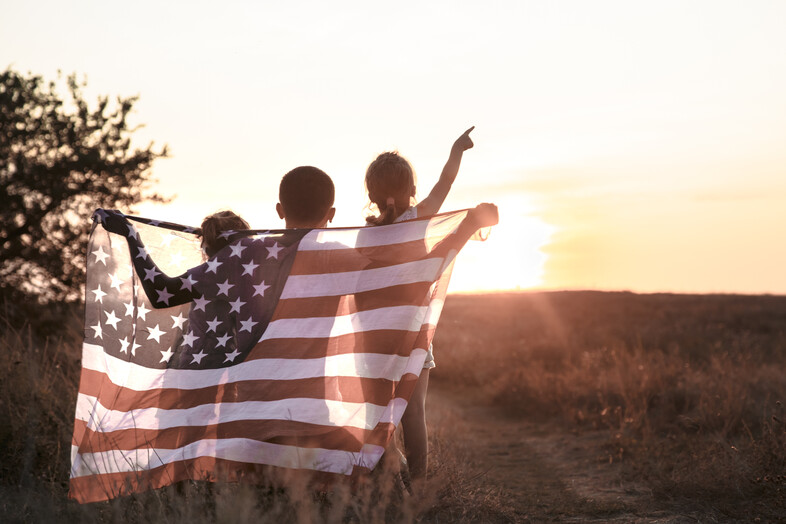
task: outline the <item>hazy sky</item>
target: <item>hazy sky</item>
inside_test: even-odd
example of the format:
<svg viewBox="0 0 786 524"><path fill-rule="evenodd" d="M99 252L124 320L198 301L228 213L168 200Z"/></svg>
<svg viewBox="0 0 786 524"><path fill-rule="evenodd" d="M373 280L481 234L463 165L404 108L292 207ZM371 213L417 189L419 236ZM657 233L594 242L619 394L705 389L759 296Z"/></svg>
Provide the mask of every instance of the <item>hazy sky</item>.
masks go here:
<svg viewBox="0 0 786 524"><path fill-rule="evenodd" d="M707 292L786 293L786 1L582 2L397 2L386 7L368 2L130 2L8 2L0 18L0 66L54 78L58 69L87 76L88 95L139 95L133 123L146 125L136 135L138 144L168 144L173 156L154 165L158 191L178 196L167 208L144 206L142 214L193 225L218 208L233 208L257 227L282 226L274 210L280 176L297 165L314 164L334 177L338 193L335 225L360 225L364 212L363 173L379 152L397 148L416 167L419 197L429 193L456 137L473 124L476 147L466 153L459 176L443 211L490 201L499 204L502 218L488 242L469 245L458 259L451 289L580 288Z"/></svg>

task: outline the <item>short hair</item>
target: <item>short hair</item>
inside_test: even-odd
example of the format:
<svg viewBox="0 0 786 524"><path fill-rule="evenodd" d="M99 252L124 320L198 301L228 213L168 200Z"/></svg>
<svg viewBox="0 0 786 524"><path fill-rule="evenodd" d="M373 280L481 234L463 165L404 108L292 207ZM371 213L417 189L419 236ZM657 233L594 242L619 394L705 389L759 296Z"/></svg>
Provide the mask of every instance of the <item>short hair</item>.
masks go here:
<svg viewBox="0 0 786 524"><path fill-rule="evenodd" d="M335 188L332 180L324 171L312 166L300 166L286 173L281 180L279 190L279 201L288 220L303 223L315 223L323 219L333 205L335 194Z"/></svg>

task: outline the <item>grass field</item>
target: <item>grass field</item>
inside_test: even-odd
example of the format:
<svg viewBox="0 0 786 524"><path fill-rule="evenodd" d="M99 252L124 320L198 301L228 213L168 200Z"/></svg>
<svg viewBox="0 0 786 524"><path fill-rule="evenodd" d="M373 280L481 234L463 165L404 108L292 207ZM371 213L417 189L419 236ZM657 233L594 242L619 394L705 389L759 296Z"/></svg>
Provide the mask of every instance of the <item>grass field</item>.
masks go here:
<svg viewBox="0 0 786 524"><path fill-rule="evenodd" d="M431 376L433 390L499 409L509 424L549 426L561 440L596 434L598 467L619 467L622 482L642 483L652 495L646 511L676 516L687 514L706 522L786 520L786 370L786 297L761 296L659 295L589 292L552 292L448 297L435 342L437 365ZM393 473L382 472L358 494L339 489L328 495L317 495L296 487L289 490L250 486L194 484L82 507L66 500L71 433L81 348L81 323L77 313L48 319L45 310L34 314L44 327L33 328L19 323L16 309L6 303L0 338L0 418L0 517L3 521L140 522L350 521L506 522L556 520L612 520L616 508L588 504L549 508L533 499L526 516L512 510L510 489L468 472L466 450L444 418L431 427L430 478L411 497L400 494ZM626 515L637 514L636 508L626 507Z"/></svg>

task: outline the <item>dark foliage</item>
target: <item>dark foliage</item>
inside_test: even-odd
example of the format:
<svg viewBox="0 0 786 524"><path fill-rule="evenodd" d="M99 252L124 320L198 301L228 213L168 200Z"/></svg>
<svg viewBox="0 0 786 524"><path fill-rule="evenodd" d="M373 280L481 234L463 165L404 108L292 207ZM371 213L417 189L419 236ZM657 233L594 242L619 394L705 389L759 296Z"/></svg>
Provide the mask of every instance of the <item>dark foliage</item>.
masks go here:
<svg viewBox="0 0 786 524"><path fill-rule="evenodd" d="M167 155L166 146L155 152L152 143L143 149L131 148L131 135L135 129L128 127L127 119L137 98L117 98L113 104L103 95L93 107L85 101L81 90L85 86L72 75L65 79L68 93L64 98L57 93L57 82L46 83L40 76L19 73L8 69L0 74L0 260L0 293L8 297L36 297L42 301L79 299L84 278L88 233L91 226L90 216L96 207L128 209L142 200L166 201L160 194L145 194L153 161Z"/></svg>

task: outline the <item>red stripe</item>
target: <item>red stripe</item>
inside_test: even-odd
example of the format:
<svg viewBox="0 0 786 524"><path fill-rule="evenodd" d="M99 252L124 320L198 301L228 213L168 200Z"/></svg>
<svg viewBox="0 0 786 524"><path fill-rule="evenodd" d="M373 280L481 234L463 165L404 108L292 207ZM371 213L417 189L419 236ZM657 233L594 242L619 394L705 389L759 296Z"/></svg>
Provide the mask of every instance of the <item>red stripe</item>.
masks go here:
<svg viewBox="0 0 786 524"><path fill-rule="evenodd" d="M183 426L158 430L148 429L132 429L107 432L98 432L86 427L86 423L76 420L84 429L84 438L78 445L79 453L93 453L116 450L154 449L176 449L204 439L243 438L276 444L306 448L318 448L354 452L359 452L364 444L384 446L395 430L395 426L389 423L381 423L372 430L349 427L324 426L283 420L242 420L204 426Z"/></svg>
<svg viewBox="0 0 786 524"><path fill-rule="evenodd" d="M418 282L414 283L392 286L375 290L346 295L331 297L292 298L279 300L272 320L299 318L342 316L384 307L409 306L422 306L428 303L431 282Z"/></svg>
<svg viewBox="0 0 786 524"><path fill-rule="evenodd" d="M415 332L392 330L379 330L354 333L328 338L304 338L270 339L259 342L251 351L245 361L268 358L274 358L311 359L353 353L357 351L388 355L409 356L413 348L427 348L426 341L433 333L435 328L431 326L423 326L420 332Z"/></svg>
<svg viewBox="0 0 786 524"><path fill-rule="evenodd" d="M315 250L298 250L290 272L291 275L303 275L322 274L326 272L326 267L331 272L345 272L386 267L422 259L429 255L424 239L413 241L372 247L358 248Z"/></svg>
<svg viewBox="0 0 786 524"><path fill-rule="evenodd" d="M135 409L155 408L164 409L186 409L205 404L232 403L251 401L273 401L291 398L307 398L351 402L366 402L382 406L387 405L397 388L397 384L389 380L378 378L363 378L354 376L326 377L286 380L258 380L240 381L195 389L162 388L139 391L128 389L112 383L103 372L86 370L80 384L80 393L106 400L111 398L111 404L104 407L118 411L129 411ZM398 387L406 387L408 382L417 379L412 375L404 375Z"/></svg>
<svg viewBox="0 0 786 524"><path fill-rule="evenodd" d="M329 485L334 482L340 482L346 479L344 475L292 469L233 461L211 457L198 457L198 458L170 463L150 470L140 472L100 474L70 479L69 497L81 503L98 502L151 489L156 489L184 480L196 480L252 483L257 484L290 485L300 479L307 486ZM369 469L357 466L353 469L352 477L356 479L368 473Z"/></svg>

